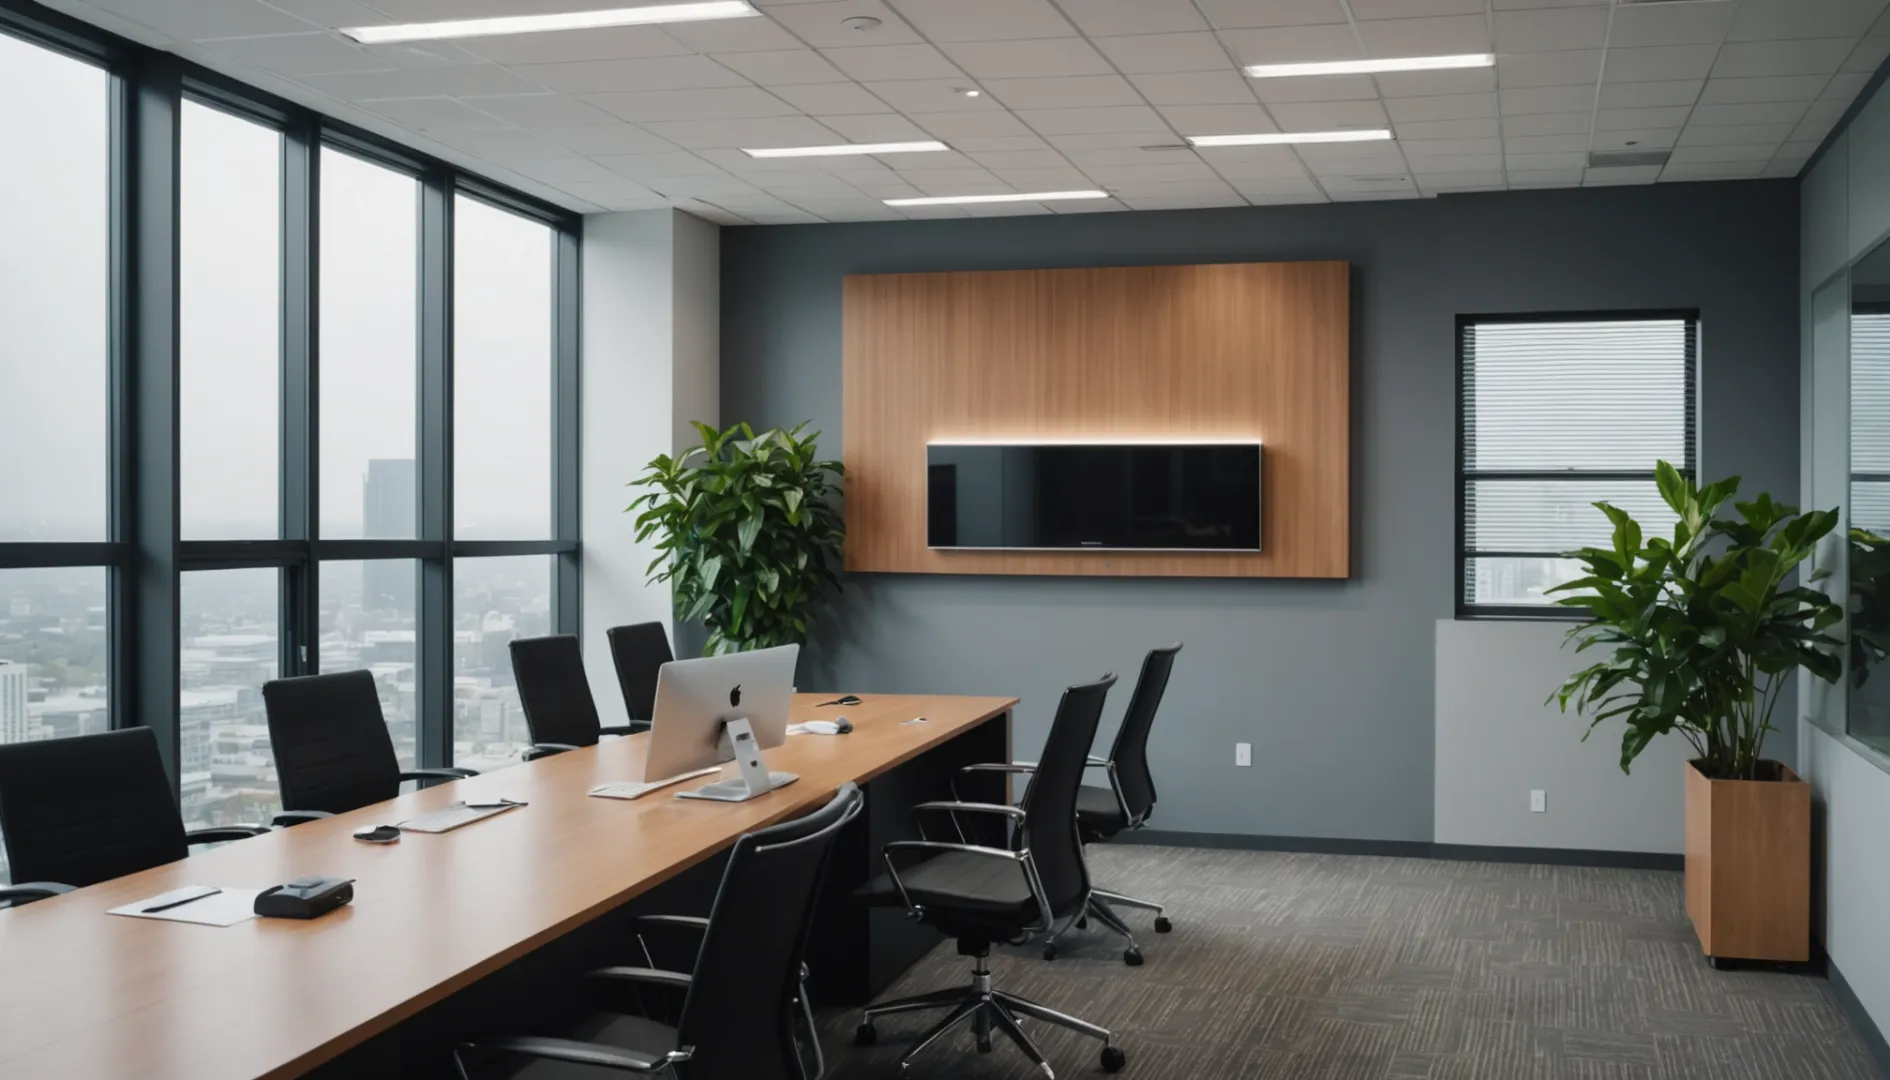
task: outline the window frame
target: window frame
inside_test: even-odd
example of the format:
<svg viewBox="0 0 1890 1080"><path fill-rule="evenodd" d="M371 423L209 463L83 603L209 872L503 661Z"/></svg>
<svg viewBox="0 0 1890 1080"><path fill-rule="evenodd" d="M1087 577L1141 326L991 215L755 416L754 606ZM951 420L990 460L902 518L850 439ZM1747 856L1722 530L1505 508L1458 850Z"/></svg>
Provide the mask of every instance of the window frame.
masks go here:
<svg viewBox="0 0 1890 1080"><path fill-rule="evenodd" d="M1475 417L1466 382L1470 372L1468 352L1465 347L1468 332L1475 326L1529 323L1568 323L1682 320L1689 324L1690 355L1686 359L1684 375L1686 457L1680 471L1690 479L1697 479L1699 448L1699 374L1702 332L1699 309L1628 309L1474 314L1459 314L1455 321L1455 479L1454 612L1458 620L1489 619L1583 621L1581 609L1560 606L1474 603L1468 595L1470 562L1474 558L1558 558L1559 552L1484 551L1470 546L1469 493L1472 483L1480 479L1508 479L1545 481L1654 481L1654 470L1532 470L1479 471L1469 468L1468 443Z"/></svg>
<svg viewBox="0 0 1890 1080"><path fill-rule="evenodd" d="M452 568L454 558L530 554L554 556L552 622L560 633L579 630L578 388L580 379L578 269L582 216L162 51L144 46L26 0L0 0L0 33L102 68L112 80L109 231L109 535L104 542L0 543L0 568L106 567L110 727L153 727L176 790L180 752L180 583L185 572L238 568L275 568L282 573L278 633L281 675L313 674L319 661L320 568L325 560L414 559L422 593L416 608L419 753L423 767L452 764ZM181 111L186 98L282 132L279 540L179 539L179 180ZM319 351L320 157L325 145L419 181L418 232L420 275L416 467L421 485L416 540L326 540L319 534ZM454 542L452 515L452 199L461 192L553 229L553 537L536 541Z"/></svg>

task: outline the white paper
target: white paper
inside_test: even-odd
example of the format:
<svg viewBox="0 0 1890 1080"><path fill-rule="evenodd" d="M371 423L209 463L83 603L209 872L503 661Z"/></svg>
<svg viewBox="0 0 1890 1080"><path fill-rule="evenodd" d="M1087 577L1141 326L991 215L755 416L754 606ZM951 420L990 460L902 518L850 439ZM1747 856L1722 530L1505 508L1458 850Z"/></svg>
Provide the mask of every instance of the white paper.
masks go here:
<svg viewBox="0 0 1890 1080"><path fill-rule="evenodd" d="M256 888L223 888L219 893L156 912L148 912L144 909L163 903L168 892L109 910L110 914L140 918L182 922L221 927L227 927L255 918L254 905L257 896L264 890ZM203 886L186 886L192 890Z"/></svg>
<svg viewBox="0 0 1890 1080"><path fill-rule="evenodd" d="M597 786L589 790L587 794L594 797L622 799L636 799L661 788L689 779L721 773L721 766L714 766L688 772L656 782L621 781Z"/></svg>
<svg viewBox="0 0 1890 1080"><path fill-rule="evenodd" d="M474 808L460 803L401 822L395 826L404 832L441 833L517 808L517 804L497 807Z"/></svg>

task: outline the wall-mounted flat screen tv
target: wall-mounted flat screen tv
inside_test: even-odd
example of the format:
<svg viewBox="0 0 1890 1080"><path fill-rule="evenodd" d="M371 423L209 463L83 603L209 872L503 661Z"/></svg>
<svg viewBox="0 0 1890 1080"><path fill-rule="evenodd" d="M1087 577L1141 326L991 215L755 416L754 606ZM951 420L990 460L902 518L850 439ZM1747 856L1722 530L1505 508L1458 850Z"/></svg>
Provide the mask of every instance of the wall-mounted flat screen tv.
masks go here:
<svg viewBox="0 0 1890 1080"><path fill-rule="evenodd" d="M979 444L935 443L927 445L927 546L937 549L1023 549L1225 551L1261 551L1262 446L1257 443Z"/></svg>

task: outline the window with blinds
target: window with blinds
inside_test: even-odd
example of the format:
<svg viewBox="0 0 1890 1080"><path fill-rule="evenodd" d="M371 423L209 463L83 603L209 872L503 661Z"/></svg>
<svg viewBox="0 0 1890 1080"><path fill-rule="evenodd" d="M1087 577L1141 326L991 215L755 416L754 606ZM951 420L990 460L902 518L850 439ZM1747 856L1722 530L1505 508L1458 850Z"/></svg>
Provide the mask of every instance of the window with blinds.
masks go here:
<svg viewBox="0 0 1890 1080"><path fill-rule="evenodd" d="M1851 322L1851 471L1849 525L1890 538L1890 304L1859 302L1854 304Z"/></svg>
<svg viewBox="0 0 1890 1080"><path fill-rule="evenodd" d="M1667 460L1689 476L1695 475L1698 314L1665 312L1644 314L1466 317L1459 320L1460 423L1458 577L1459 615L1548 614L1556 598L1548 590L1577 576L1579 564L1560 556L1574 547L1611 544L1612 525L1592 503L1604 500L1627 511L1650 533L1670 531L1676 518L1660 498L1653 476L1657 461Z"/></svg>

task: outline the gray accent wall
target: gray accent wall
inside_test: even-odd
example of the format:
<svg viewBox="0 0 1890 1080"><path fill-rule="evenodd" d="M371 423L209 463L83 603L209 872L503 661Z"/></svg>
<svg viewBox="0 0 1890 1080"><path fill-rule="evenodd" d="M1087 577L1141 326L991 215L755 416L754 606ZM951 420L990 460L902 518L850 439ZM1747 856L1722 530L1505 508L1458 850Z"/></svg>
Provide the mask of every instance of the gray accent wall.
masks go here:
<svg viewBox="0 0 1890 1080"><path fill-rule="evenodd" d="M721 416L767 426L811 420L832 452L841 449L841 279L860 273L1344 258L1353 264L1353 578L1340 582L1079 579L853 575L802 666L803 685L854 690L1017 694L1017 756L1036 753L1062 687L1110 669L1123 675L1103 737L1108 738L1146 648L1185 641L1150 751L1161 792L1155 827L1186 832L1423 841L1433 840L1437 620L1454 615L1456 316L1477 313L1699 308L1703 319L1701 414L1705 469L1745 475L1748 491L1796 492L1798 484L1797 184L1781 181L1459 195L1426 201L727 229L723 230ZM1567 752L1613 753L1606 741L1580 748L1572 719ZM1234 767L1234 742L1254 743L1254 766Z"/></svg>

